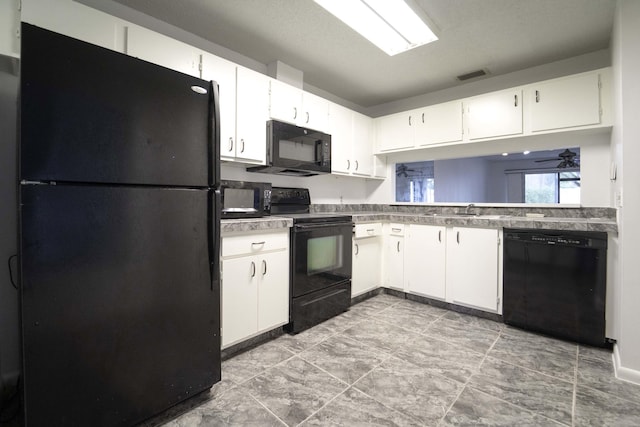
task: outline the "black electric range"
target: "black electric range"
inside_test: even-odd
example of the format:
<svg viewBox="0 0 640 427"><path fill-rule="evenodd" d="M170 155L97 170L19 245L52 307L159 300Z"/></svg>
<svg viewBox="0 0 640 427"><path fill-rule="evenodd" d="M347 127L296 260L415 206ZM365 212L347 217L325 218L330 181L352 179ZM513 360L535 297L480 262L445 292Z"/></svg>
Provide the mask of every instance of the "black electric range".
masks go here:
<svg viewBox="0 0 640 427"><path fill-rule="evenodd" d="M285 329L292 333L297 333L345 311L350 307L351 296L352 240L352 217L346 214L310 213L310 196L309 189L273 187L271 198L271 215L290 217L294 222L290 235L290 322Z"/></svg>

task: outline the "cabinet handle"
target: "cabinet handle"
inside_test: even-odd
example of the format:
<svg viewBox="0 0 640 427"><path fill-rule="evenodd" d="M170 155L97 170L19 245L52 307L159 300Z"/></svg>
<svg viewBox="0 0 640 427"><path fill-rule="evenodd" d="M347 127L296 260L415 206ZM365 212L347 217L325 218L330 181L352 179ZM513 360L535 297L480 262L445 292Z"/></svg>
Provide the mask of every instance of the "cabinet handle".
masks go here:
<svg viewBox="0 0 640 427"><path fill-rule="evenodd" d="M294 116L293 118L294 120L297 119L297 107L294 107Z"/></svg>
<svg viewBox="0 0 640 427"><path fill-rule="evenodd" d="M456 238L458 245L460 242L460 233L458 230Z"/></svg>
<svg viewBox="0 0 640 427"><path fill-rule="evenodd" d="M412 126L411 117L410 115L408 118L408 122L409 126Z"/></svg>
<svg viewBox="0 0 640 427"><path fill-rule="evenodd" d="M399 232L402 230L399 228L392 228L392 232Z"/></svg>
<svg viewBox="0 0 640 427"><path fill-rule="evenodd" d="M356 250L355 255L358 255L359 251L359 247L358 244L355 244L355 248Z"/></svg>
<svg viewBox="0 0 640 427"><path fill-rule="evenodd" d="M308 124L310 119L310 115L309 112L306 112L306 123Z"/></svg>
<svg viewBox="0 0 640 427"><path fill-rule="evenodd" d="M229 139L229 147L228 151L231 152L233 149L233 139L231 136Z"/></svg>
<svg viewBox="0 0 640 427"><path fill-rule="evenodd" d="M256 267L255 262L252 261L251 264L251 269L252 273L251 274L251 278L255 277L256 271Z"/></svg>
<svg viewBox="0 0 640 427"><path fill-rule="evenodd" d="M241 140L241 153L243 153L245 149L245 142L243 138Z"/></svg>
<svg viewBox="0 0 640 427"><path fill-rule="evenodd" d="M515 95L514 96L514 106L517 107L518 105L518 98L517 94Z"/></svg>
<svg viewBox="0 0 640 427"><path fill-rule="evenodd" d="M263 269L263 276L266 275L267 271L267 265L266 260L264 260L262 261Z"/></svg>
<svg viewBox="0 0 640 427"><path fill-rule="evenodd" d="M369 233L372 233L376 230L374 229L367 229L365 230Z"/></svg>
<svg viewBox="0 0 640 427"><path fill-rule="evenodd" d="M442 242L441 237L442 232L443 231L439 230L438 235L438 241L441 242Z"/></svg>
<svg viewBox="0 0 640 427"><path fill-rule="evenodd" d="M422 113L422 122L424 125L425 121L425 115L426 114Z"/></svg>
<svg viewBox="0 0 640 427"><path fill-rule="evenodd" d="M355 160L355 171L357 171L359 167L359 164L357 160Z"/></svg>
<svg viewBox="0 0 640 427"><path fill-rule="evenodd" d="M535 92L535 99L536 103L539 103L539 92L537 89Z"/></svg>
<svg viewBox="0 0 640 427"><path fill-rule="evenodd" d="M400 241L398 241L397 244L397 252L400 252Z"/></svg>
<svg viewBox="0 0 640 427"><path fill-rule="evenodd" d="M263 245L267 242L263 241L261 242L252 242L251 245L254 246Z"/></svg>
<svg viewBox="0 0 640 427"><path fill-rule="evenodd" d="M347 159L347 170L351 169L350 168L350 160Z"/></svg>

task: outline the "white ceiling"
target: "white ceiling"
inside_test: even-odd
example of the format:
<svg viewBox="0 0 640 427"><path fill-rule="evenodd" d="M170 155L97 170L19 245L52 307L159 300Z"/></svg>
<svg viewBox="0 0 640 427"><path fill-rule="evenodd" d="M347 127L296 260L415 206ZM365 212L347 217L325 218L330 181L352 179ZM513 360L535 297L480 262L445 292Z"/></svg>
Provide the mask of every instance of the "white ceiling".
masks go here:
<svg viewBox="0 0 640 427"><path fill-rule="evenodd" d="M125 5L265 64L278 60L304 72L304 82L363 107L369 107L462 84L455 77L481 68L487 70L492 77L608 48L612 29L615 0L414 0L434 22L439 41L390 57L310 0L114 0Z"/></svg>

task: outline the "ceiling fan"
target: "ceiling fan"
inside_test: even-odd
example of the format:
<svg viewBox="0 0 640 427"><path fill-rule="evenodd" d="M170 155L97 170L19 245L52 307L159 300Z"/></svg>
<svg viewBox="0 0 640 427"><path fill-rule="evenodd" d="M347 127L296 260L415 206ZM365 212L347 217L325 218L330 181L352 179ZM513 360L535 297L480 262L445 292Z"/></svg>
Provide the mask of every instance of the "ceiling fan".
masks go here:
<svg viewBox="0 0 640 427"><path fill-rule="evenodd" d="M535 162L542 162L555 161L560 160L560 163L555 167L560 168L576 168L580 166L576 158L577 154L569 149L565 149L563 152L559 153L557 157L545 159L535 160Z"/></svg>
<svg viewBox="0 0 640 427"><path fill-rule="evenodd" d="M414 169L408 168L406 164L402 163L401 163L396 166L396 176L401 177L407 177L409 176L408 172L418 172L418 170Z"/></svg>

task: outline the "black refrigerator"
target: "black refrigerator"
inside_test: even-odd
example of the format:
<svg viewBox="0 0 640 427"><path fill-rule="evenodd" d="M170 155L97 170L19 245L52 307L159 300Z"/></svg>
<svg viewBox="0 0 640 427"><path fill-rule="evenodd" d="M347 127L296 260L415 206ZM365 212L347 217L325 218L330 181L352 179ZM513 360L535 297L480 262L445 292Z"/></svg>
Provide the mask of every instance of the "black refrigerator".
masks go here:
<svg viewBox="0 0 640 427"><path fill-rule="evenodd" d="M218 85L23 23L19 111L19 247L23 373L22 388L24 422L26 426L134 425L208 388L220 380L219 216L219 120Z"/></svg>

